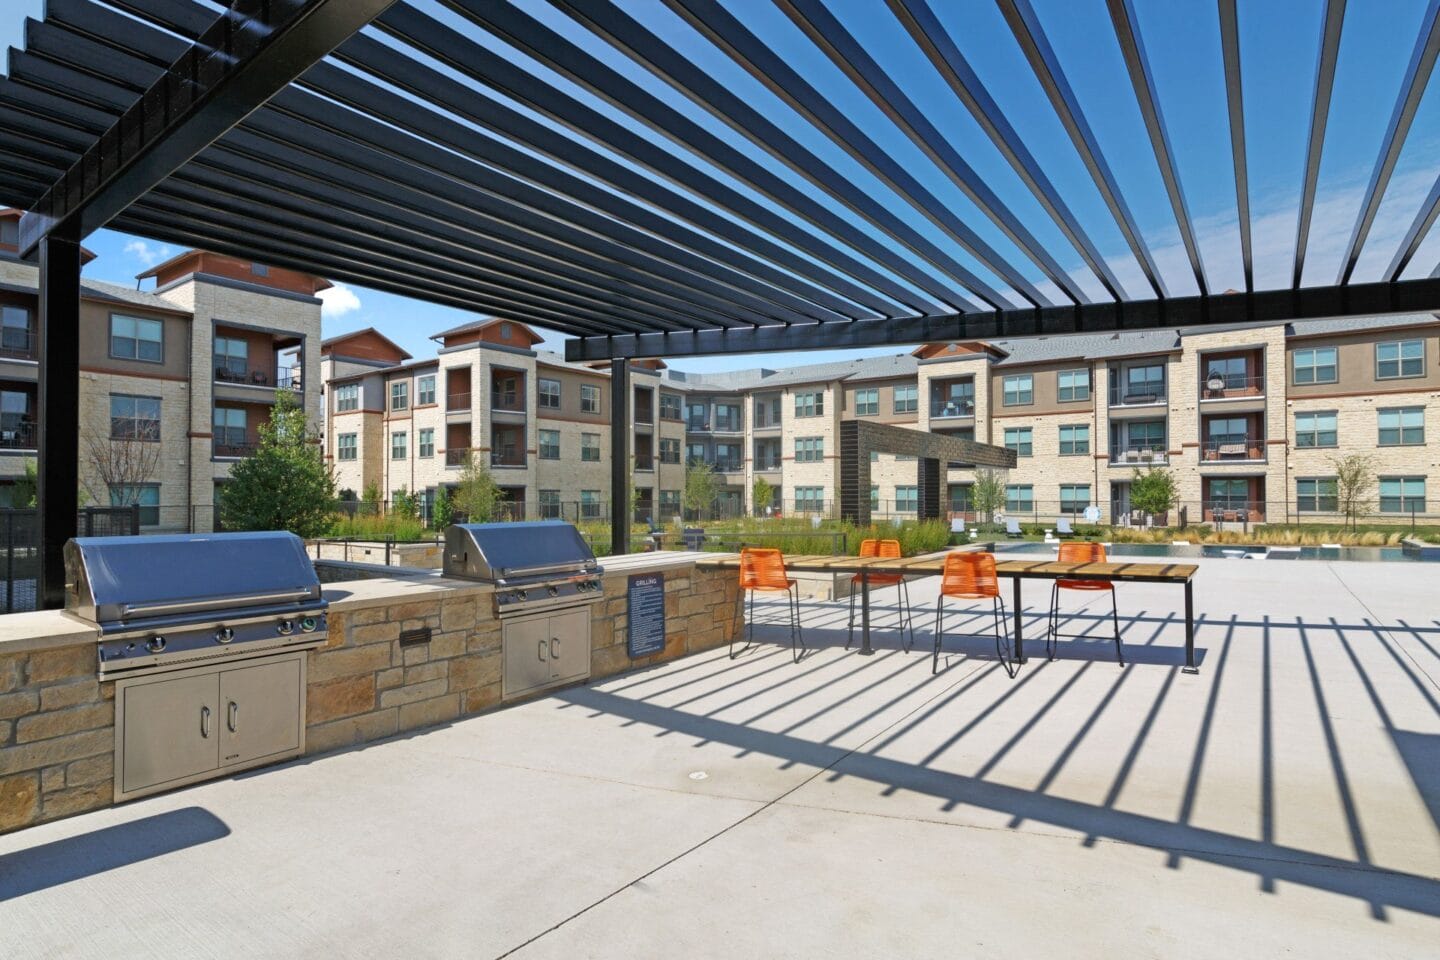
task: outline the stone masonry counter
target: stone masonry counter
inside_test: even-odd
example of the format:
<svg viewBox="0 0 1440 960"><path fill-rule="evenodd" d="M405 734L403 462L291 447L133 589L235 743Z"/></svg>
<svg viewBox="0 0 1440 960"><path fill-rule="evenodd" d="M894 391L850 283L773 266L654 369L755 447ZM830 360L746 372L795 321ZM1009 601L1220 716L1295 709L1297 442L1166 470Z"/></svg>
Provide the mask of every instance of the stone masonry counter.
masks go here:
<svg viewBox="0 0 1440 960"><path fill-rule="evenodd" d="M347 581L328 586L329 630L327 643L308 652L305 755L317 754L451 721L501 705L501 623L495 616L489 585L436 577L425 580L383 578ZM114 682L97 682L96 632L86 624L58 611L0 616L0 833L112 804L115 735ZM727 644L740 625L740 592L733 571L696 569L697 553L655 553L604 559L604 600L591 605L591 679L596 679ZM627 587L629 575L656 571L665 574L666 641L662 652L632 660L627 653ZM254 777L254 789L264 789L264 777Z"/></svg>

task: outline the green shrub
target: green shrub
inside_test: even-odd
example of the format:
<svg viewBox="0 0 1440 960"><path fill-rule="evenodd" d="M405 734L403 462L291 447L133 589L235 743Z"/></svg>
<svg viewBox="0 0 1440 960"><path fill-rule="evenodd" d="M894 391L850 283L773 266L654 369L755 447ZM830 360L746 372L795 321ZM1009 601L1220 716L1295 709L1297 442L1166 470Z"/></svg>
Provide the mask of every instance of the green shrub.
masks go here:
<svg viewBox="0 0 1440 960"><path fill-rule="evenodd" d="M434 534L426 528L423 522L417 518L394 514L383 516L367 513L362 513L352 516L341 512L333 518L327 536L340 538L371 539L379 541L414 542L433 539Z"/></svg>

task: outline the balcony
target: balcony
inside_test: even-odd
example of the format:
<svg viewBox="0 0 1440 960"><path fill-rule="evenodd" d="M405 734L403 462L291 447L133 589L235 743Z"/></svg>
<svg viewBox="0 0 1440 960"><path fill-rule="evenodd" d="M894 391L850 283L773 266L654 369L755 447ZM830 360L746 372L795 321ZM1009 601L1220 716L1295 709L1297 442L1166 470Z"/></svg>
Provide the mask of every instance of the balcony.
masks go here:
<svg viewBox="0 0 1440 960"><path fill-rule="evenodd" d="M633 455L634 469L637 471L644 471L646 472L654 470L654 460L653 456L647 453L637 453Z"/></svg>
<svg viewBox="0 0 1440 960"><path fill-rule="evenodd" d="M525 412L525 397L523 391L516 389L491 389L491 407L493 411L523 413Z"/></svg>
<svg viewBox="0 0 1440 960"><path fill-rule="evenodd" d="M711 463L716 472L725 473L731 473L743 471L743 462L737 458L717 458Z"/></svg>
<svg viewBox="0 0 1440 960"><path fill-rule="evenodd" d="M0 358L30 360L37 359L37 339L34 333L28 329L6 325L0 332Z"/></svg>
<svg viewBox="0 0 1440 960"><path fill-rule="evenodd" d="M973 417L975 412L975 403L973 399L968 397L942 399L932 400L930 406L930 418L935 419L969 417Z"/></svg>
<svg viewBox="0 0 1440 960"><path fill-rule="evenodd" d="M1263 437L1234 437L1214 438L1202 443L1200 454L1202 465L1237 462L1264 462L1266 458L1266 445Z"/></svg>
<svg viewBox="0 0 1440 960"><path fill-rule="evenodd" d="M1164 405L1167 401L1167 393L1164 381L1144 381L1133 383L1120 383L1112 381L1109 390L1109 405L1113 407Z"/></svg>
<svg viewBox="0 0 1440 960"><path fill-rule="evenodd" d="M447 412L471 412L472 394L467 391L466 392L452 393L447 395L447 401L446 406Z"/></svg>
<svg viewBox="0 0 1440 960"><path fill-rule="evenodd" d="M524 451L514 448L508 448L501 450L492 450L490 456L490 466L495 467L507 468L516 467L522 468L526 466L526 457Z"/></svg>
<svg viewBox="0 0 1440 960"><path fill-rule="evenodd" d="M0 427L0 449L9 450L36 450L36 425L32 422L21 422Z"/></svg>
<svg viewBox="0 0 1440 960"><path fill-rule="evenodd" d="M217 459L240 459L254 455L259 447L255 444L248 442L223 442L218 439L213 443L212 452L213 457Z"/></svg>
<svg viewBox="0 0 1440 960"><path fill-rule="evenodd" d="M276 376L276 388L290 390L297 393L303 391L303 378L301 374L297 373L287 373Z"/></svg>
<svg viewBox="0 0 1440 960"><path fill-rule="evenodd" d="M1224 373L1212 371L1202 385L1202 400L1224 400L1245 399L1263 397L1265 393L1265 377L1263 373Z"/></svg>
<svg viewBox="0 0 1440 960"><path fill-rule="evenodd" d="M468 463L472 450L468 447L452 447L445 450L445 465L448 467L459 467L464 466Z"/></svg>
<svg viewBox="0 0 1440 960"><path fill-rule="evenodd" d="M1167 463L1167 450L1162 446L1158 447L1147 441L1134 441L1112 444L1110 450L1110 465L1115 466L1145 466Z"/></svg>

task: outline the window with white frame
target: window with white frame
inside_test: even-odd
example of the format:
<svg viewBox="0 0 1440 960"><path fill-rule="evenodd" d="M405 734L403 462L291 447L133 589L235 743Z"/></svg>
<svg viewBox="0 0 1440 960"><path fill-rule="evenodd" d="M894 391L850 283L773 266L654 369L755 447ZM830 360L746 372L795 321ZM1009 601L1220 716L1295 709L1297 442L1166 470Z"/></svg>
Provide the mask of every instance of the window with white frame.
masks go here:
<svg viewBox="0 0 1440 960"><path fill-rule="evenodd" d="M430 458L435 455L434 433L434 428L425 428L418 431L417 442L417 456L420 458Z"/></svg>
<svg viewBox="0 0 1440 960"><path fill-rule="evenodd" d="M1033 405L1033 374L1005 376L1002 382L1002 402L1004 406Z"/></svg>
<svg viewBox="0 0 1440 960"><path fill-rule="evenodd" d="M824 412L824 392L812 392L798 393L794 395L795 407L795 418L823 416Z"/></svg>
<svg viewBox="0 0 1440 960"><path fill-rule="evenodd" d="M1090 398L1090 372L1088 368L1071 369L1057 372L1057 400L1061 402L1072 402L1085 401Z"/></svg>
<svg viewBox="0 0 1440 960"><path fill-rule="evenodd" d="M580 389L580 408L583 413L597 414L601 413L601 390L599 386L591 384L581 384Z"/></svg>
<svg viewBox="0 0 1440 960"><path fill-rule="evenodd" d="M354 433L346 433L337 435L337 459L343 461L353 461L357 459L358 453L358 435Z"/></svg>
<svg viewBox="0 0 1440 960"><path fill-rule="evenodd" d="M118 440L160 441L161 398L112 394L110 398L110 438Z"/></svg>
<svg viewBox="0 0 1440 960"><path fill-rule="evenodd" d="M538 494L538 501L540 519L561 519L560 491L556 489L539 489Z"/></svg>
<svg viewBox="0 0 1440 960"><path fill-rule="evenodd" d="M1338 445L1338 415L1336 411L1308 411L1295 413L1296 448L1319 448L1334 447Z"/></svg>
<svg viewBox="0 0 1440 960"><path fill-rule="evenodd" d="M553 409L559 409L561 405L561 385L558 380L543 378L538 378L537 383L537 403L540 408Z"/></svg>
<svg viewBox="0 0 1440 960"><path fill-rule="evenodd" d="M542 430L537 431L539 443L538 454L539 459L545 459L556 460L560 459L560 432L556 430Z"/></svg>
<svg viewBox="0 0 1440 960"><path fill-rule="evenodd" d="M1426 479L1422 477L1383 477L1379 477L1379 505L1381 513L1422 513L1426 511Z"/></svg>
<svg viewBox="0 0 1440 960"><path fill-rule="evenodd" d="M899 385L894 388L894 403L893 410L895 414L912 413L918 412L918 385Z"/></svg>
<svg viewBox="0 0 1440 960"><path fill-rule="evenodd" d="M1066 484L1059 487L1060 504L1060 513L1065 514L1075 515L1084 511L1090 504L1091 500L1090 495L1091 487L1087 484Z"/></svg>
<svg viewBox="0 0 1440 960"><path fill-rule="evenodd" d="M878 485L871 484L870 489L870 509L872 513L878 513L880 510L880 489Z"/></svg>
<svg viewBox="0 0 1440 960"><path fill-rule="evenodd" d="M662 463L675 464L681 463L681 441L677 438L661 438L659 442L659 458Z"/></svg>
<svg viewBox="0 0 1440 960"><path fill-rule="evenodd" d="M359 392L360 388L358 384L344 384L334 387L334 400L336 412L343 412L357 410L359 403Z"/></svg>
<svg viewBox="0 0 1440 960"><path fill-rule="evenodd" d="M112 506L139 506L139 522L141 526L157 526L160 522L160 485L156 483L142 483L140 484L113 484L109 486L110 502Z"/></svg>
<svg viewBox="0 0 1440 960"><path fill-rule="evenodd" d="M824 459L823 437L796 438L795 445L795 459L797 463L819 462Z"/></svg>
<svg viewBox="0 0 1440 960"><path fill-rule="evenodd" d="M874 416L879 414L879 388L867 388L855 391L855 415L860 416Z"/></svg>
<svg viewBox="0 0 1440 960"><path fill-rule="evenodd" d="M409 403L409 380L391 382L390 389L390 410L397 411L408 409Z"/></svg>
<svg viewBox="0 0 1440 960"><path fill-rule="evenodd" d="M1059 425L1059 454L1067 456L1088 454L1090 450L1090 426L1086 424Z"/></svg>
<svg viewBox="0 0 1440 960"><path fill-rule="evenodd" d="M581 433L581 462L600 462L601 456L600 435L593 433Z"/></svg>
<svg viewBox="0 0 1440 960"><path fill-rule="evenodd" d="M416 393L416 405L427 405L436 403L436 378L433 374L418 377Z"/></svg>
<svg viewBox="0 0 1440 960"><path fill-rule="evenodd" d="M1295 350L1292 355L1292 382L1297 385L1335 383L1338 378L1338 352L1336 347L1321 347Z"/></svg>
<svg viewBox="0 0 1440 960"><path fill-rule="evenodd" d="M895 508L897 512L908 513L914 513L918 511L918 486L912 485L895 487Z"/></svg>
<svg viewBox="0 0 1440 960"><path fill-rule="evenodd" d="M1424 407L1405 407L1403 408L1386 408L1378 410L1378 445L1383 446L1418 445L1425 443L1424 426Z"/></svg>
<svg viewBox="0 0 1440 960"><path fill-rule="evenodd" d="M804 512L822 512L824 508L824 486L796 486L795 491L795 506L797 511Z"/></svg>
<svg viewBox="0 0 1440 960"><path fill-rule="evenodd" d="M1298 512L1318 512L1333 513L1338 511L1338 485L1336 477L1321 477L1317 478L1296 478L1296 508Z"/></svg>
<svg viewBox="0 0 1440 960"><path fill-rule="evenodd" d="M601 517L601 490L580 490L580 510L582 519L595 519Z"/></svg>
<svg viewBox="0 0 1440 960"><path fill-rule="evenodd" d="M408 433L405 431L396 431L391 433L391 460L402 460L406 459L408 451Z"/></svg>
<svg viewBox="0 0 1440 960"><path fill-rule="evenodd" d="M158 320L113 314L110 318L110 355L117 358L159 363L164 360L163 335L163 323Z"/></svg>
<svg viewBox="0 0 1440 960"><path fill-rule="evenodd" d="M1020 457L1029 457L1033 455L1033 444L1032 440L1033 428L1029 427L1006 427L1003 432L1004 446L1013 451Z"/></svg>
<svg viewBox="0 0 1440 960"><path fill-rule="evenodd" d="M679 395L661 392L659 403L659 416L665 420L678 421L683 419L681 398Z"/></svg>
<svg viewBox="0 0 1440 960"><path fill-rule="evenodd" d="M1006 489L1006 499L1005 512L1010 513L1032 513L1034 508L1033 489L1031 484L1007 484Z"/></svg>
<svg viewBox="0 0 1440 960"><path fill-rule="evenodd" d="M1422 339L1380 342L1376 344L1376 379L1392 379L1420 377L1424 375L1425 355L1425 345Z"/></svg>

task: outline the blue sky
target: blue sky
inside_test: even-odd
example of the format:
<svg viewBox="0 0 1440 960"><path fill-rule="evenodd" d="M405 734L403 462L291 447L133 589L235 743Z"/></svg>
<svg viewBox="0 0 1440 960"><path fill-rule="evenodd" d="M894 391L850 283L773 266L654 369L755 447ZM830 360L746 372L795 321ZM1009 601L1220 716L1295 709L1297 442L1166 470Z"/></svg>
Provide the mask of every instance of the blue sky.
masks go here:
<svg viewBox="0 0 1440 960"><path fill-rule="evenodd" d="M1257 288L1287 287L1323 2L1319 0L1270 0L1239 5ZM1215 0L1135 0L1139 21L1213 290L1243 286ZM1305 277L1306 285L1333 283L1426 6L1425 0L1349 3ZM1103 0L1034 0L1035 7L1174 295L1193 293L1194 284ZM1132 296L1147 294L1137 266L992 0L930 0L949 31ZM837 16L1089 294L1103 296L1098 283L880 0L832 3ZM763 0L745 0L730 8L870 136L890 150L918 181L1045 292L1054 287L777 8ZM1004 283L656 0L621 5L784 128L817 157L880 198L905 223L1004 290ZM1376 279L1436 176L1440 142L1440 104L1431 81L1354 279ZM429 351L428 334L470 319L460 312L357 287L341 287L327 302L326 335L375 325L420 356ZM525 0L524 7L713 132L737 144L738 135L539 0ZM177 250L151 240L103 230L86 241L99 254L86 275L122 283ZM797 363L904 350L900 346L881 350L685 360L676 366L696 370ZM42 12L42 0L9 0L0 11L0 39L9 47L23 44L23 19ZM493 38L464 24L463 31L524 64L611 117L622 115ZM1405 277L1425 275L1440 261L1439 231L1427 240ZM651 136L696 167L759 196L680 148ZM415 5L460 30L461 22L429 0L414 0ZM814 194L795 174L767 156L765 166ZM824 204L853 220L842 206L822 196ZM561 336L549 335L547 345L560 350Z"/></svg>

